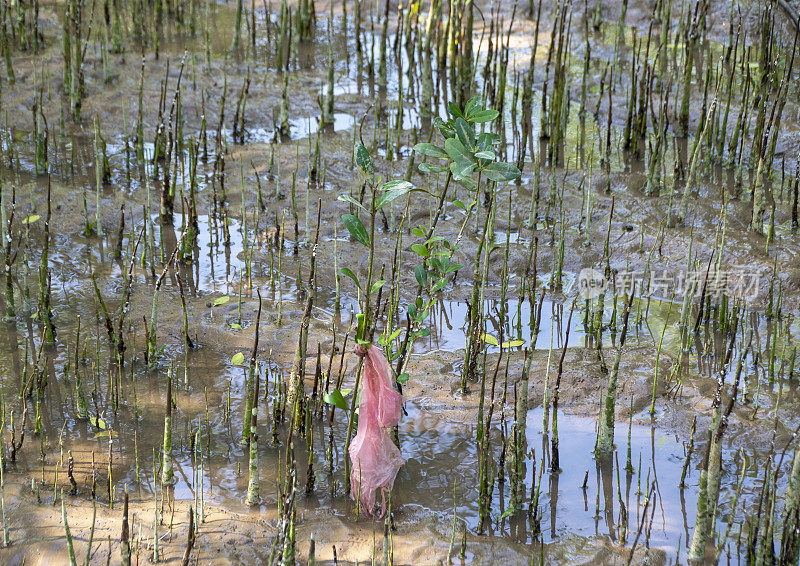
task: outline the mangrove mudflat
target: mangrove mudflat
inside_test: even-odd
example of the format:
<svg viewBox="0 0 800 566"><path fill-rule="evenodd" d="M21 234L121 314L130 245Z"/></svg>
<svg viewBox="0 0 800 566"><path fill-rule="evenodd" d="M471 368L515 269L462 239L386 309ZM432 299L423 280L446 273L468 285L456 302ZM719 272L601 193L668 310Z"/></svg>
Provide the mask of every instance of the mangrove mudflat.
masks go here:
<svg viewBox="0 0 800 566"><path fill-rule="evenodd" d="M0 5L0 309L0 563L313 563L450 564L455 563L796 564L800 556L800 462L797 336L800 331L800 241L798 237L800 52L797 2L458 0L348 1L24 0Z"/></svg>

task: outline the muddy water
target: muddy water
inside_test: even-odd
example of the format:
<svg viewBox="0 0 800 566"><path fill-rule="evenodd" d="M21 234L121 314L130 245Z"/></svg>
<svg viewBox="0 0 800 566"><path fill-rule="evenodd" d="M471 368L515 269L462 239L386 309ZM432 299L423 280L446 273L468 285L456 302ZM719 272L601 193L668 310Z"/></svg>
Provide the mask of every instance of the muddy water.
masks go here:
<svg viewBox="0 0 800 566"><path fill-rule="evenodd" d="M641 517L629 515L625 525L620 515L620 503L630 510L641 508L647 486L651 481L660 494L651 523L650 545L672 557L690 534L696 509L696 462L688 467L687 488L679 489L687 448L675 433L666 433L651 425L618 423L616 432L622 460L630 449L633 470L615 478L612 464L597 462L592 458L597 428L593 418L567 414L559 415L561 472L549 473L551 451L550 436L542 433L544 412L540 407L528 412L527 442L530 452L525 464L526 486L537 486L541 493L540 538L547 543L557 543L564 535L599 536L617 540L623 528L633 537ZM252 515L274 508L278 500L277 476L285 433L280 430L276 443L265 430L260 459L263 472L260 507L248 510L242 499L247 487L247 459L238 441L241 431L221 414L218 408L231 402L235 416L243 410L244 375L240 369L220 366L218 357L193 352L188 370L189 387L175 392L180 417L174 423L176 483L169 491L177 500L195 500L198 485L203 485L205 505ZM399 475L392 496L398 522L418 513L432 514L444 523L455 513L472 533L478 529L476 427L447 421L409 401L399 429L401 449L406 462ZM143 501L153 497L156 484L152 472L161 465L153 460L151 442L164 431L158 404L163 397L163 382L144 375L136 384L137 400L126 404L115 413L104 413L113 431L115 481L121 490L123 485ZM53 398L65 397L61 405L50 401L47 421L61 424L46 431L45 446L57 447L60 437L76 459L75 473L82 493L88 488L93 456L101 470L105 467L108 437L97 438L99 429L69 417L62 421L57 415L72 413L65 387L55 387ZM327 510L347 520L354 520L352 504L341 495L342 443L347 424L339 412L333 428L334 475L328 474L322 456L327 440L316 442L316 492L302 499L301 510ZM497 520L486 534L524 544L531 544L534 524L527 513ZM757 505L764 456L752 451L747 455L751 459L739 505ZM741 460L733 449L725 451L725 471L720 499L723 515L733 493ZM17 473L39 479L39 462L35 451L26 451L12 470ZM42 496L46 504L57 461L55 456L45 460ZM508 505L508 496L500 483L494 496L499 516ZM195 431L200 430L202 468L191 448ZM298 461L305 461L305 450L298 450ZM544 459L545 474L536 475ZM274 403L274 395L268 391L266 398ZM492 433L499 439L499 428Z"/></svg>

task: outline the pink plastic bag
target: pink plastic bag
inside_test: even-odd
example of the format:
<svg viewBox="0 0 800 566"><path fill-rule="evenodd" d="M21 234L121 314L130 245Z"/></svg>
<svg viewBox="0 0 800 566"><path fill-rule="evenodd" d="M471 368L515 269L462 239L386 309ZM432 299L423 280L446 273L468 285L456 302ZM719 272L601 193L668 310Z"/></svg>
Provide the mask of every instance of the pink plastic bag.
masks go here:
<svg viewBox="0 0 800 566"><path fill-rule="evenodd" d="M401 414L402 396L392 388L391 381L392 372L386 359L379 348L356 345L355 354L365 358L360 399L357 434L350 446L349 453L351 460L351 497L358 502L360 510L372 515L376 500L376 491L381 489L382 503L381 516L385 515L386 507L385 493L391 489L398 470L405 462L389 435L388 428L397 425Z"/></svg>

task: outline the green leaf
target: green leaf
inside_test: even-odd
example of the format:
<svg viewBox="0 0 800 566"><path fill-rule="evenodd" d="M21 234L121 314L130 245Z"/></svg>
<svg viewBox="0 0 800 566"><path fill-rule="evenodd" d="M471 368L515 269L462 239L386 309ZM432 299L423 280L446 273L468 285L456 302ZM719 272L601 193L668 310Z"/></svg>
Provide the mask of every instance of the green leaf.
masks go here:
<svg viewBox="0 0 800 566"><path fill-rule="evenodd" d="M501 347L505 349L517 347L521 346L525 344L525 342L526 341L517 339L518 340L514 340L503 342L501 346Z"/></svg>
<svg viewBox="0 0 800 566"><path fill-rule="evenodd" d="M384 280L379 280L374 282L370 290L370 295L374 294L387 282Z"/></svg>
<svg viewBox="0 0 800 566"><path fill-rule="evenodd" d="M33 214L29 216L22 220L23 224L31 224L35 222L41 218L39 214Z"/></svg>
<svg viewBox="0 0 800 566"><path fill-rule="evenodd" d="M388 181L379 189L386 192L398 188L406 188L410 190L415 187L409 182L401 179L396 180Z"/></svg>
<svg viewBox="0 0 800 566"><path fill-rule="evenodd" d="M473 130L465 120L461 118L457 118L455 122L455 130L459 141L462 143L464 147L471 151L475 146L475 135Z"/></svg>
<svg viewBox="0 0 800 566"><path fill-rule="evenodd" d="M485 150L489 148L498 143L501 139L499 135L488 132L484 132L479 135L476 146L480 150Z"/></svg>
<svg viewBox="0 0 800 566"><path fill-rule="evenodd" d="M453 161L459 161L471 163L474 162L473 156L459 139L453 138L448 138L445 142L445 148L447 153Z"/></svg>
<svg viewBox="0 0 800 566"><path fill-rule="evenodd" d="M472 116L478 111L482 110L481 97L480 95L476 95L469 99L465 105L464 114L465 118L469 121L472 121Z"/></svg>
<svg viewBox="0 0 800 566"><path fill-rule="evenodd" d="M245 359L244 353L238 352L234 354L231 360L232 365L238 366L244 363Z"/></svg>
<svg viewBox="0 0 800 566"><path fill-rule="evenodd" d="M240 324L236 323L231 323L230 326L233 329L241 330L242 328L242 326Z"/></svg>
<svg viewBox="0 0 800 566"><path fill-rule="evenodd" d="M355 161L361 173L366 179L370 179L374 176L375 172L374 164L365 146L361 142L357 142L355 146Z"/></svg>
<svg viewBox="0 0 800 566"><path fill-rule="evenodd" d="M446 286L448 281L445 277L441 277L431 289L431 294L436 293L442 289Z"/></svg>
<svg viewBox="0 0 800 566"><path fill-rule="evenodd" d="M440 173L445 172L449 169L447 167L439 164L423 162L418 165L419 171L425 174L432 173Z"/></svg>
<svg viewBox="0 0 800 566"><path fill-rule="evenodd" d="M507 163L498 162L496 163L491 163L482 169L483 174L490 180L498 182L504 182L513 180L520 177L521 173L517 167Z"/></svg>
<svg viewBox="0 0 800 566"><path fill-rule="evenodd" d="M458 182L467 189L471 191L477 191L478 186L476 181L470 177L465 177L461 179L457 179ZM472 208L472 207L476 201L474 201L466 208L468 209Z"/></svg>
<svg viewBox="0 0 800 566"><path fill-rule="evenodd" d="M427 156L442 159L449 158L445 150L433 144L429 143L419 143L414 146L414 150L418 153Z"/></svg>
<svg viewBox="0 0 800 566"><path fill-rule="evenodd" d="M379 209L407 193L413 189L413 185L406 181L399 180L389 182L384 185L382 190L385 191L378 199L376 202L376 208Z"/></svg>
<svg viewBox="0 0 800 566"><path fill-rule="evenodd" d="M490 122L494 120L499 116L499 112L494 109L488 109L484 110L480 110L473 113L469 116L469 121L473 123L479 123Z"/></svg>
<svg viewBox="0 0 800 566"><path fill-rule="evenodd" d="M403 373L398 376L396 382L402 385L408 382L409 378L410 377L408 373Z"/></svg>
<svg viewBox="0 0 800 566"><path fill-rule="evenodd" d="M350 278L354 281L359 290L363 290L357 277L350 269L345 267L346 268L341 268L341 273Z"/></svg>
<svg viewBox="0 0 800 566"><path fill-rule="evenodd" d="M480 159L489 160L494 160L496 156L495 152L491 150L483 150L485 151L480 151L475 154L475 157Z"/></svg>
<svg viewBox="0 0 800 566"><path fill-rule="evenodd" d="M412 234L417 236L420 237L424 237L426 236L426 232L424 228L425 227L419 226L412 229Z"/></svg>
<svg viewBox="0 0 800 566"><path fill-rule="evenodd" d="M412 251L413 251L423 257L429 257L430 253L426 246L425 246L421 244L413 244L411 247Z"/></svg>
<svg viewBox="0 0 800 566"><path fill-rule="evenodd" d="M342 216L343 222L354 239L366 247L369 247L370 243L369 236L364 226L361 221L356 215L346 214Z"/></svg>
<svg viewBox="0 0 800 566"><path fill-rule="evenodd" d="M337 200L347 202L354 205L359 208L365 212L368 210L360 203L349 195L345 194L337 196Z"/></svg>
<svg viewBox="0 0 800 566"><path fill-rule="evenodd" d="M385 346L397 338L400 334L402 329L396 329L391 335L387 335L383 334L378 339L380 345ZM396 358L398 356L394 356L392 359Z"/></svg>
<svg viewBox="0 0 800 566"><path fill-rule="evenodd" d="M442 136L446 139L455 137L455 133L448 123L447 123L438 117L434 117L433 121L434 125L438 128Z"/></svg>
<svg viewBox="0 0 800 566"><path fill-rule="evenodd" d="M347 406L341 391L337 389L333 389L330 393L325 393L323 397L324 402L328 404L332 405L343 410L347 410Z"/></svg>
<svg viewBox="0 0 800 566"><path fill-rule="evenodd" d="M106 422L101 418L97 417L91 417L90 419L90 423L94 425L96 427L101 429L102 430L107 430L108 427Z"/></svg>
<svg viewBox="0 0 800 566"><path fill-rule="evenodd" d="M465 117L464 116L458 106L453 102L449 102L448 105L448 109L451 115L455 118L459 118L463 119Z"/></svg>
<svg viewBox="0 0 800 566"><path fill-rule="evenodd" d="M454 179L459 182L463 181L469 177L475 168L476 164L462 160L451 162L450 167ZM478 187L476 183L474 187Z"/></svg>
<svg viewBox="0 0 800 566"><path fill-rule="evenodd" d="M453 204L457 207L455 208L459 208L463 210L466 210L466 206L459 200L457 199L453 201Z"/></svg>
<svg viewBox="0 0 800 566"><path fill-rule="evenodd" d="M414 271L415 277L418 283L423 287L425 287L427 283L427 273L424 267L420 265L416 266Z"/></svg>
<svg viewBox="0 0 800 566"><path fill-rule="evenodd" d="M212 307L214 307L222 305L230 301L230 297L226 295L226 296L219 297L212 302Z"/></svg>
<svg viewBox="0 0 800 566"><path fill-rule="evenodd" d="M494 346L499 346L499 341L493 336L486 333L481 334L481 339L487 344Z"/></svg>

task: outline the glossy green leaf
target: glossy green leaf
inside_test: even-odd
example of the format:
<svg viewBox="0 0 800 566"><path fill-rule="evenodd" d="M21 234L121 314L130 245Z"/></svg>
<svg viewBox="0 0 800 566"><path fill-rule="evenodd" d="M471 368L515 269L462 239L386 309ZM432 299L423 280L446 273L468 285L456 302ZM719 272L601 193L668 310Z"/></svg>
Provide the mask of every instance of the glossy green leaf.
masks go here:
<svg viewBox="0 0 800 566"><path fill-rule="evenodd" d="M442 136L446 139L455 137L455 133L449 124L448 124L440 118L436 117L433 120L434 125L438 128Z"/></svg>
<svg viewBox="0 0 800 566"><path fill-rule="evenodd" d="M462 186L471 191L476 191L478 187L477 181L469 176L457 180ZM469 209L474 205L475 201L474 201L466 208Z"/></svg>
<svg viewBox="0 0 800 566"><path fill-rule="evenodd" d="M431 143L419 143L414 146L414 150L418 153L427 156L442 159L449 158L445 150Z"/></svg>
<svg viewBox="0 0 800 566"><path fill-rule="evenodd" d="M399 179L388 181L379 189L386 192L399 188L406 188L410 190L414 188L413 184L405 180Z"/></svg>
<svg viewBox="0 0 800 566"><path fill-rule="evenodd" d="M385 280L379 280L374 282L370 290L371 295L376 293L386 282Z"/></svg>
<svg viewBox="0 0 800 566"><path fill-rule="evenodd" d="M484 110L479 110L473 113L469 117L469 121L473 123L479 123L490 122L494 120L499 116L499 112L494 109L488 109Z"/></svg>
<svg viewBox="0 0 800 566"><path fill-rule="evenodd" d="M453 102L449 102L448 105L448 109L451 115L455 118L459 118L463 119L464 117L463 113L461 111L457 105Z"/></svg>
<svg viewBox="0 0 800 566"><path fill-rule="evenodd" d="M464 109L464 116L468 121L472 121L472 116L478 111L482 110L481 97L480 95L475 95L466 102Z"/></svg>
<svg viewBox="0 0 800 566"><path fill-rule="evenodd" d="M353 238L366 247L369 247L370 243L369 236L362 222L356 215L346 214L342 216L343 222Z"/></svg>
<svg viewBox="0 0 800 566"><path fill-rule="evenodd" d="M425 287L427 283L427 273L424 267L420 265L416 266L414 271L415 277L417 281L421 286Z"/></svg>
<svg viewBox="0 0 800 566"><path fill-rule="evenodd" d="M350 278L355 282L356 286L360 289L362 289L359 281L356 275L348 268L345 267L340 270L341 273Z"/></svg>
<svg viewBox="0 0 800 566"><path fill-rule="evenodd" d="M360 203L349 195L345 194L337 196L337 200L347 202L354 205L359 208L365 212L368 210Z"/></svg>
<svg viewBox="0 0 800 566"><path fill-rule="evenodd" d="M426 246L425 246L421 244L412 244L411 249L416 253L423 257L429 257L430 253Z"/></svg>
<svg viewBox="0 0 800 566"><path fill-rule="evenodd" d="M392 181L385 184L383 188L384 192L378 199L376 202L376 208L379 209L395 200L396 199L404 195L413 189L413 185L406 181Z"/></svg>
<svg viewBox="0 0 800 566"><path fill-rule="evenodd" d="M343 410L347 410L347 406L341 391L334 389L330 392L324 394L323 399L325 403L332 405Z"/></svg>
<svg viewBox="0 0 800 566"><path fill-rule="evenodd" d="M490 180L498 182L505 182L513 180L520 177L521 173L516 166L506 163L496 162L498 163L491 163L482 169L483 174Z"/></svg>
<svg viewBox="0 0 800 566"><path fill-rule="evenodd" d="M455 180L460 182L469 177L475 168L475 164L470 162L465 161L455 161L450 163L450 169L452 173ZM474 185L477 187L477 184Z"/></svg>
<svg viewBox="0 0 800 566"><path fill-rule="evenodd" d="M231 362L233 365L238 366L244 363L245 359L244 353L238 352L232 356Z"/></svg>
<svg viewBox="0 0 800 566"><path fill-rule="evenodd" d="M457 118L455 122L455 129L458 139L468 151L473 151L475 147L475 135L473 130L469 124L462 118Z"/></svg>
<svg viewBox="0 0 800 566"><path fill-rule="evenodd" d="M389 343L396 339L401 333L402 329L398 328L389 336L383 335L379 338L379 343L384 346Z"/></svg>
<svg viewBox="0 0 800 566"><path fill-rule="evenodd" d="M374 164L365 146L358 141L355 146L355 161L361 173L366 179L370 179L374 176L375 172Z"/></svg>
<svg viewBox="0 0 800 566"><path fill-rule="evenodd" d="M494 146L496 144L501 141L501 137L497 134L495 134L488 132L484 132L479 135L476 143L477 149L482 151Z"/></svg>
<svg viewBox="0 0 800 566"><path fill-rule="evenodd" d="M462 142L458 139L454 138L450 138L445 141L445 148L447 153L453 161L471 163L475 161L472 155Z"/></svg>
<svg viewBox="0 0 800 566"><path fill-rule="evenodd" d="M230 297L228 296L221 296L223 297L219 297L213 301L212 306L214 307L223 305L230 301Z"/></svg>
<svg viewBox="0 0 800 566"><path fill-rule="evenodd" d="M441 290L446 286L448 282L446 278L442 277L435 283L431 290L431 293L436 293Z"/></svg>
<svg viewBox="0 0 800 566"><path fill-rule="evenodd" d="M433 163L422 162L418 166L419 171L425 174L432 173L440 173L445 172L449 169L446 166Z"/></svg>

